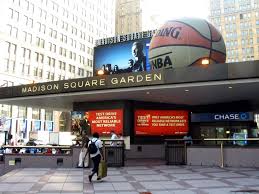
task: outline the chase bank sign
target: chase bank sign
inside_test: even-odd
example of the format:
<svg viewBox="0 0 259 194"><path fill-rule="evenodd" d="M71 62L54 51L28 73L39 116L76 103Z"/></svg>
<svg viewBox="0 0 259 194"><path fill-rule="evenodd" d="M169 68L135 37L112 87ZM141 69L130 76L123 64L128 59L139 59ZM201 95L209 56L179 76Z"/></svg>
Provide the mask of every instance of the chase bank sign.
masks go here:
<svg viewBox="0 0 259 194"><path fill-rule="evenodd" d="M229 121L252 121L254 120L254 116L252 112L228 112L226 113L195 113L191 115L191 121L194 122L212 122Z"/></svg>
<svg viewBox="0 0 259 194"><path fill-rule="evenodd" d="M214 116L214 120L222 120L226 121L231 120L245 120L249 119L249 113L245 112L240 112L242 113L231 113L215 114Z"/></svg>

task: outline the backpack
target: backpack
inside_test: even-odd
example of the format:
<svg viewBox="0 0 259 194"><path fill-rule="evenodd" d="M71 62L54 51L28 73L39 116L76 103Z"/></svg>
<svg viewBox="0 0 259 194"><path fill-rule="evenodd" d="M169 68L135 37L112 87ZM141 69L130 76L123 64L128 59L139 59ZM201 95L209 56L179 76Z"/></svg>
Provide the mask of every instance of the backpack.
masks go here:
<svg viewBox="0 0 259 194"><path fill-rule="evenodd" d="M94 154L97 153L98 149L95 143L96 143L97 139L94 143L91 139L90 145L89 143L88 149L90 154Z"/></svg>

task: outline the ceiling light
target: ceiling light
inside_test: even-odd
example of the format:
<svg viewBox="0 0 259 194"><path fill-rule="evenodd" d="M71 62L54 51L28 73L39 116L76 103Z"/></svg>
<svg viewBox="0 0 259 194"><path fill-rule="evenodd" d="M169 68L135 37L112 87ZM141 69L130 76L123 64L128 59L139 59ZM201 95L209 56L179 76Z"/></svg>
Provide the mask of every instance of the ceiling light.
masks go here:
<svg viewBox="0 0 259 194"><path fill-rule="evenodd" d="M34 80L30 80L30 84L35 84L37 82Z"/></svg>
<svg viewBox="0 0 259 194"><path fill-rule="evenodd" d="M148 91L145 93L148 95L151 93Z"/></svg>
<svg viewBox="0 0 259 194"><path fill-rule="evenodd" d="M210 62L208 58L204 58L203 60L202 58L201 64L204 65L209 65Z"/></svg>
<svg viewBox="0 0 259 194"><path fill-rule="evenodd" d="M230 86L227 88L231 89L234 87Z"/></svg>
<svg viewBox="0 0 259 194"><path fill-rule="evenodd" d="M187 89L185 89L185 92L189 92L189 90Z"/></svg>
<svg viewBox="0 0 259 194"><path fill-rule="evenodd" d="M100 75L104 75L104 71L102 70L98 70L97 74Z"/></svg>

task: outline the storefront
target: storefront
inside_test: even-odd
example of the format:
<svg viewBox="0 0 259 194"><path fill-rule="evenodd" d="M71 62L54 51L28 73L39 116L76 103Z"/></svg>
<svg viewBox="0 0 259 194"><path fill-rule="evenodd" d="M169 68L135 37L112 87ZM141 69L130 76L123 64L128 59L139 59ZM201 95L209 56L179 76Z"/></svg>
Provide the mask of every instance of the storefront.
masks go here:
<svg viewBox="0 0 259 194"><path fill-rule="evenodd" d="M191 116L192 128L191 132L194 138L206 139L207 138L223 138L237 139L258 138L258 130L257 125L254 120L254 116L253 112L222 112L220 113L193 113ZM233 145L243 145L252 144L252 142L243 141L241 142L231 141L233 142L225 142ZM210 141L205 143L215 144L219 144L220 142L216 142Z"/></svg>
<svg viewBox="0 0 259 194"><path fill-rule="evenodd" d="M127 158L164 158L164 138L182 139L186 134L190 133L194 139L209 138L257 137L253 114L257 113L259 109L259 90L259 74L256 70L258 66L258 61L229 64L216 64L204 68L196 67L168 70L164 69L148 72L141 72L99 76L93 77L17 86L6 88L0 88L0 103L43 108L50 108L69 111L72 116L69 120L64 118L64 125L72 127L77 119L82 119L87 113L91 124L91 132L98 132L107 137L110 135L110 131L114 130L119 134L130 139L130 148L126 153ZM32 124L22 120L18 123L22 132L28 130L29 125L36 130L45 123L39 123L36 118ZM46 126L46 131L50 131L54 128L49 122Z"/></svg>

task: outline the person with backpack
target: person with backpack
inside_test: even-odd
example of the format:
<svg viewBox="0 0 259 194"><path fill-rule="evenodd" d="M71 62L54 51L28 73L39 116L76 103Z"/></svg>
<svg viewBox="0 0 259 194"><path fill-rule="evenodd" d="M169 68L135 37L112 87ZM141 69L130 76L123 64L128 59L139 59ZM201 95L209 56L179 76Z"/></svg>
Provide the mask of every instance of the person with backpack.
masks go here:
<svg viewBox="0 0 259 194"><path fill-rule="evenodd" d="M88 177L90 182L92 181L92 177L93 177L96 172L97 174L97 180L99 180L102 178L98 177L98 170L101 159L103 159L103 152L102 148L103 146L102 142L99 138L99 135L96 131L93 135L93 138L89 141L88 146L88 151L93 162L94 166L92 170L92 172Z"/></svg>

